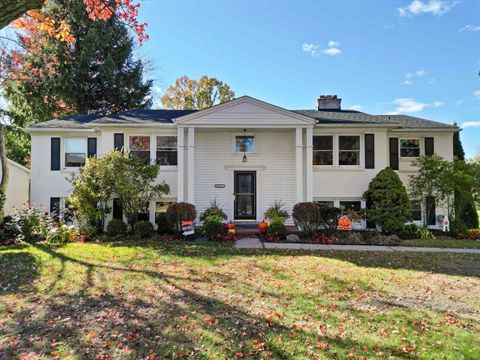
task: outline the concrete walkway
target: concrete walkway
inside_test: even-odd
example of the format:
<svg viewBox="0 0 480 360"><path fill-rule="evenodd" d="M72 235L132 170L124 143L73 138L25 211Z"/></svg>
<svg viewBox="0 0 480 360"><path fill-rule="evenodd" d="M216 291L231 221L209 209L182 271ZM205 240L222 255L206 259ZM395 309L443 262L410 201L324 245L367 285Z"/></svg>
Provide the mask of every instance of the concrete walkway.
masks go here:
<svg viewBox="0 0 480 360"><path fill-rule="evenodd" d="M455 253L480 254L480 249L448 248L418 247L392 246L362 245L330 245L318 244L296 243L275 243L263 242L256 238L244 238L236 241L235 248L252 249L259 249L263 248L268 249L281 249L304 250L332 250L363 251L373 251L396 252L422 252L445 253Z"/></svg>

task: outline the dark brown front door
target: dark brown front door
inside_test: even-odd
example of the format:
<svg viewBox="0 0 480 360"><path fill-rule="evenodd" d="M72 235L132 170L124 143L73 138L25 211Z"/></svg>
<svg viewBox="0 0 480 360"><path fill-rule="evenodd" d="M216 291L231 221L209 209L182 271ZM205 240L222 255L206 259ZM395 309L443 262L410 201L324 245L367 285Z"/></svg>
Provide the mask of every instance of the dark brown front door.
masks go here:
<svg viewBox="0 0 480 360"><path fill-rule="evenodd" d="M234 189L235 193L234 212L235 219L242 220L256 220L256 171L236 171L234 174Z"/></svg>

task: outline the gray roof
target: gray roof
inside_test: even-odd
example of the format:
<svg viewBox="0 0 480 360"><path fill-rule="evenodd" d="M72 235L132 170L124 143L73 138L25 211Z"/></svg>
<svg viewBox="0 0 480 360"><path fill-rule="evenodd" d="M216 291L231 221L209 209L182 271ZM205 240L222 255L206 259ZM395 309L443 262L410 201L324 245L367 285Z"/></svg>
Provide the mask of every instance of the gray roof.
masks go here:
<svg viewBox="0 0 480 360"><path fill-rule="evenodd" d="M307 110L292 110L295 112L316 119L316 124L368 124L391 125L397 125L402 128L450 128L453 130L457 128L455 126L443 123L406 115L374 115L352 110L329 111Z"/></svg>
<svg viewBox="0 0 480 360"><path fill-rule="evenodd" d="M156 124L160 123L165 124L173 123L173 119L195 112L197 110L131 110L110 115L100 115L96 114L86 115L76 115L57 120L52 120L33 125L30 128L91 129L94 125L111 124L116 124L120 125L129 124ZM317 124L349 124L392 125L400 128L439 129L450 129L455 130L458 128L451 125L411 116L403 115L374 115L352 110L329 111L307 110L290 110L293 112L315 119Z"/></svg>

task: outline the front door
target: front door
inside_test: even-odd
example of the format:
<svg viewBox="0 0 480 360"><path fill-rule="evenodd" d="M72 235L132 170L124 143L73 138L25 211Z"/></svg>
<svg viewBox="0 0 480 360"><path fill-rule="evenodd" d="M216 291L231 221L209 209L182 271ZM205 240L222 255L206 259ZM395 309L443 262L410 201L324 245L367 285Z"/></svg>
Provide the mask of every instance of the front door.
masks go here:
<svg viewBox="0 0 480 360"><path fill-rule="evenodd" d="M256 171L234 171L234 190L235 194L234 209L234 218L240 220L256 220Z"/></svg>

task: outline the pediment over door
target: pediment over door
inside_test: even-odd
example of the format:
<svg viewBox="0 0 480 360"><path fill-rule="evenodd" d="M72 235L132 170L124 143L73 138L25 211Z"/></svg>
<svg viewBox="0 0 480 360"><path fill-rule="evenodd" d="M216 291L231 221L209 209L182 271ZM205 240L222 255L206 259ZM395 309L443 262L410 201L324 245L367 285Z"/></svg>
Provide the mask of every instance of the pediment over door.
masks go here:
<svg viewBox="0 0 480 360"><path fill-rule="evenodd" d="M247 96L243 96L226 103L222 104L178 118L174 121L178 126L209 127L243 127L276 128L311 127L315 124L315 120L311 118Z"/></svg>

